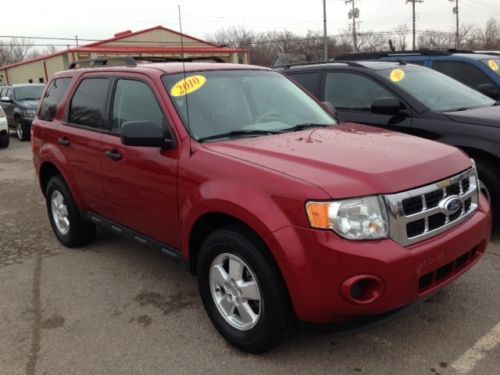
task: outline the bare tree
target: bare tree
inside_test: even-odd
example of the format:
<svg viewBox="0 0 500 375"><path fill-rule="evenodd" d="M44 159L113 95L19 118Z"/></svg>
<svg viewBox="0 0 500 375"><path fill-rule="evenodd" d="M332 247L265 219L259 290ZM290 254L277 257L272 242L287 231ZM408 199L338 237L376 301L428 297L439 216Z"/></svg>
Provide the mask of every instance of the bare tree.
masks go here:
<svg viewBox="0 0 500 375"><path fill-rule="evenodd" d="M483 31L483 44L482 48L487 50L492 49L498 48L500 45L500 25L497 19L492 17L487 22Z"/></svg>
<svg viewBox="0 0 500 375"><path fill-rule="evenodd" d="M410 27L406 24L402 24L397 26L394 28L394 34L396 42L395 42L394 46L397 50L401 51L405 51L406 50L408 46L407 42L407 36L410 32Z"/></svg>

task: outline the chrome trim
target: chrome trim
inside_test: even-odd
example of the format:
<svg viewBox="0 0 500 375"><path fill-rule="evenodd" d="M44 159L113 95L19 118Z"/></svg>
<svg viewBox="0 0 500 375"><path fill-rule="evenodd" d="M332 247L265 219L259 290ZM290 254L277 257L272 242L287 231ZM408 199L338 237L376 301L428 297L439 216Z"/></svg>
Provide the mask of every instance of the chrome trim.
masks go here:
<svg viewBox="0 0 500 375"><path fill-rule="evenodd" d="M389 236L395 241L403 246L408 246L422 241L442 233L454 227L467 220L479 207L479 195L477 171L475 165L466 171L450 178L419 188L399 193L386 195L383 196L387 210L389 225ZM450 215L446 214L445 210L441 209L439 204L435 207L427 208L425 194L433 192L440 189L444 192L440 202L450 197L455 196L462 201L462 207L458 218L450 222ZM422 199L422 211L409 215L405 215L403 207L403 200L420 196ZM407 232L407 224L423 219L425 220L424 233L412 237L408 237ZM445 225L429 231L429 216L441 213L446 216ZM459 194L447 194L446 188L456 183L459 184L460 190ZM461 181L469 178L469 187L467 191L463 191L463 187ZM471 203L470 208L466 211L465 202L471 197Z"/></svg>

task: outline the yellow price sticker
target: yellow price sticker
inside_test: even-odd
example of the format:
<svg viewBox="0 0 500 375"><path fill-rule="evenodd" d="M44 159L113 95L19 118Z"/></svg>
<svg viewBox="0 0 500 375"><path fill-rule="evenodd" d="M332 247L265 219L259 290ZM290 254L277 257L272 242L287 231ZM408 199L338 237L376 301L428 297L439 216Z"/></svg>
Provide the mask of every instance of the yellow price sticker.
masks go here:
<svg viewBox="0 0 500 375"><path fill-rule="evenodd" d="M181 80L175 84L170 91L171 96L175 97L179 97L183 96L188 95L200 89L205 85L206 81L206 77L201 75L194 75L196 76L191 76Z"/></svg>
<svg viewBox="0 0 500 375"><path fill-rule="evenodd" d="M489 67L495 72L498 72L499 70L499 66L497 62L493 60L489 60L488 63Z"/></svg>
<svg viewBox="0 0 500 375"><path fill-rule="evenodd" d="M404 80L404 79L406 75L404 71L400 69L395 69L391 72L390 77L391 81L396 82L396 83L401 81Z"/></svg>

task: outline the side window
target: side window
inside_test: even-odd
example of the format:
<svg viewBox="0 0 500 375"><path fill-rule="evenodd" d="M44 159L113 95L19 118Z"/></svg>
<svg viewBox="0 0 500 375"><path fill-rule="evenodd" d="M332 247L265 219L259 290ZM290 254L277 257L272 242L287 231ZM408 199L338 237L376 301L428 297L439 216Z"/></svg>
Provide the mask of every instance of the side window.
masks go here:
<svg viewBox="0 0 500 375"><path fill-rule="evenodd" d="M327 74L325 85L325 100L333 104L338 109L363 110L369 110L374 99L385 97L393 97L393 95L377 83L370 79L361 75L347 72L331 72Z"/></svg>
<svg viewBox="0 0 500 375"><path fill-rule="evenodd" d="M71 82L71 78L62 78L53 80L48 88L42 101L40 106L39 117L42 120L49 121L53 121L59 106L60 102L62 98L66 92Z"/></svg>
<svg viewBox="0 0 500 375"><path fill-rule="evenodd" d="M117 83L113 101L112 120L112 132L119 132L126 121L141 121L145 120L154 122L161 126L165 125L166 121L154 94L150 87L146 84L140 81L125 79L119 79Z"/></svg>
<svg viewBox="0 0 500 375"><path fill-rule="evenodd" d="M320 79L322 74L319 72L305 72L303 73L289 74L289 78L296 82L312 94L316 96L318 95Z"/></svg>
<svg viewBox="0 0 500 375"><path fill-rule="evenodd" d="M475 89L477 89L479 85L487 83L493 84L492 80L484 73L478 68L470 64L462 62L442 61L433 61L432 66L433 69L445 74Z"/></svg>
<svg viewBox="0 0 500 375"><path fill-rule="evenodd" d="M95 128L105 129L106 125L106 116L105 112L106 100L109 83L109 79L105 78L89 78L82 81L76 91L71 100L68 118L69 123Z"/></svg>

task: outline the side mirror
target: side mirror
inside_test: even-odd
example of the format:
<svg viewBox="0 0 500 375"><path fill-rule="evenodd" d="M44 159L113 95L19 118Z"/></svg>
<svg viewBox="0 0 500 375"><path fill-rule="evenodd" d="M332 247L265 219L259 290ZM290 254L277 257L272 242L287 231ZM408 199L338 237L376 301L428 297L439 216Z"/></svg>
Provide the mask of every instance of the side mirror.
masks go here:
<svg viewBox="0 0 500 375"><path fill-rule="evenodd" d="M490 83L486 83L478 85L477 90L485 95L486 95L496 100L500 98L500 90L494 85Z"/></svg>
<svg viewBox="0 0 500 375"><path fill-rule="evenodd" d="M336 115L336 111L335 107L331 102L326 101L322 102L321 101L322 108L334 115Z"/></svg>
<svg viewBox="0 0 500 375"><path fill-rule="evenodd" d="M0 100L2 102L8 103L12 103L13 102L12 99L7 96L3 96L5 97L1 97Z"/></svg>
<svg viewBox="0 0 500 375"><path fill-rule="evenodd" d="M175 145L174 141L163 132L159 124L149 121L130 121L123 124L121 132L121 140L124 145L130 146L153 147L159 147L168 149L174 147Z"/></svg>
<svg viewBox="0 0 500 375"><path fill-rule="evenodd" d="M400 112L401 108L401 103L396 98L390 97L380 97L382 98L377 98L373 100L370 108L371 112L378 114L396 115Z"/></svg>

